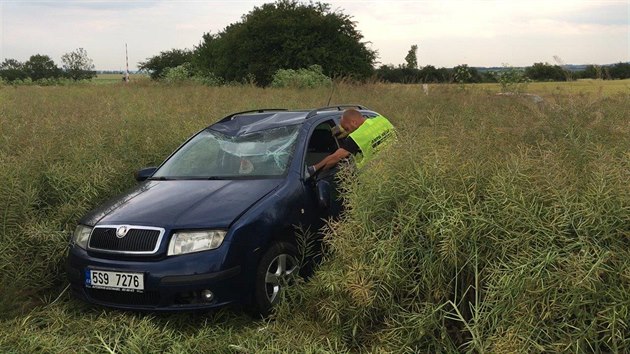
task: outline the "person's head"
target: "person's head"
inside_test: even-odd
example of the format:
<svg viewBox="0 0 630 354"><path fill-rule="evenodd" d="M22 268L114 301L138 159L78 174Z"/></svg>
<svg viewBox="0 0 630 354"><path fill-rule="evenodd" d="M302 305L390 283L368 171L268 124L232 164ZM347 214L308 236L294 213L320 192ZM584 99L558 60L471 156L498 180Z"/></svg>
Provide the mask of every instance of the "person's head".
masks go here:
<svg viewBox="0 0 630 354"><path fill-rule="evenodd" d="M342 115L340 122L340 124L344 130L349 134L353 132L361 126L365 120L365 119L360 112L354 109L346 109Z"/></svg>

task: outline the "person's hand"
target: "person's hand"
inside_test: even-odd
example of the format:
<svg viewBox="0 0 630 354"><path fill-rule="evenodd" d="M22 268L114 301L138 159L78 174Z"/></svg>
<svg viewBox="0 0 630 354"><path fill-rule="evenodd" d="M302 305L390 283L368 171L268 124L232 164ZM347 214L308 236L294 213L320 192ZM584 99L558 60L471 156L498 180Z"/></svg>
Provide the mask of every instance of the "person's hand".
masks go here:
<svg viewBox="0 0 630 354"><path fill-rule="evenodd" d="M309 179L314 176L317 172L317 171L314 165L310 165L312 166L308 166L306 170L306 174L305 175L306 179Z"/></svg>

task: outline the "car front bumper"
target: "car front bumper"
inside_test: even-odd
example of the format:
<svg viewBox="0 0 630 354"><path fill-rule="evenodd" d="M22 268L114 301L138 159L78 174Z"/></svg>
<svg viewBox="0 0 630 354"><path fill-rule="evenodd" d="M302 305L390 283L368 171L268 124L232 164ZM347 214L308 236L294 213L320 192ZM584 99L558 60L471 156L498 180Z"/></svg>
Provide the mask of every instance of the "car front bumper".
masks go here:
<svg viewBox="0 0 630 354"><path fill-rule="evenodd" d="M66 272L74 294L87 302L121 309L159 311L183 311L215 308L243 300L247 297L244 285L241 266L224 267L223 262L224 258L220 251L214 254L210 251L164 258L157 260L117 260L106 258L99 258L89 255L87 251L77 247L70 247L66 265ZM85 274L87 269L140 273L144 274L144 292L130 292L86 287ZM210 300L207 295L209 291L212 295Z"/></svg>

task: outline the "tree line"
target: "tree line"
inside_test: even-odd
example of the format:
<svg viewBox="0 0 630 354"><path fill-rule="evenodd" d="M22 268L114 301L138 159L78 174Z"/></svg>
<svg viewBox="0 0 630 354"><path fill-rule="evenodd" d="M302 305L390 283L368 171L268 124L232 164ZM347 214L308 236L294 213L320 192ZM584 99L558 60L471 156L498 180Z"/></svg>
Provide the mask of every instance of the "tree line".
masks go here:
<svg viewBox="0 0 630 354"><path fill-rule="evenodd" d="M214 85L236 82L255 83L260 86L276 86L282 82L298 82L297 86L308 86L315 82L329 82L325 78L343 78L361 81L368 80L396 83L460 83L501 82L501 70L482 70L464 64L451 68L437 68L432 65L418 67L417 45L412 45L405 58L406 64L396 66L389 64L376 68L378 53L368 48L351 17L337 10L332 11L330 5L321 3L301 3L295 0L282 0L257 7L242 17L241 21L232 24L216 34L205 33L199 44L191 49L173 49L162 52L139 63L140 70L148 72L152 79L170 82L189 80ZM617 79L630 78L630 63L621 63L611 66L588 66L584 71L572 72L560 66L546 63L536 63L524 69L524 76L533 81L563 81L585 78Z"/></svg>
<svg viewBox="0 0 630 354"><path fill-rule="evenodd" d="M42 84L51 83L55 83L62 79L67 79L75 81L88 80L96 76L93 63L84 48L79 48L71 52L66 53L61 57L62 67L58 67L51 57L47 55L38 54L32 55L26 62L21 62L15 59L6 58L0 65L0 77L3 81L11 83L17 83L34 82Z"/></svg>
<svg viewBox="0 0 630 354"><path fill-rule="evenodd" d="M368 47L351 16L337 10L332 10L329 4L315 2L303 3L297 0L279 0L274 3L264 4L243 15L240 21L233 23L217 33L205 33L198 44L191 49L173 49L162 52L139 63L139 69L149 74L152 79L170 82L193 81L209 85L218 85L234 83L254 83L260 86L277 86L296 82L300 88L327 82L336 77L359 81L372 80L396 83L458 83L501 82L501 70L483 70L463 64L452 68L437 68L432 65L419 66L417 54L418 46L414 44L405 57L406 64L396 66L389 64L376 68L378 53ZM24 63L8 58L0 66L0 78L8 82L57 80L63 78L74 80L90 79L96 75L93 64L84 49L80 48L62 57L63 67L59 68L49 56L37 54ZM563 67L546 63L536 63L524 69L523 77L533 81L564 81L583 78L620 79L630 78L630 63L620 63L609 66L588 65L583 71L573 72Z"/></svg>
<svg viewBox="0 0 630 354"><path fill-rule="evenodd" d="M375 70L375 76L381 81L393 83L495 83L500 81L502 71L514 69L507 67L500 69L482 70L463 64L450 68L437 68L431 65L418 68L417 45L413 45L405 58L406 64L396 66L392 65L382 65ZM630 63L619 63L612 65L601 66L595 65L588 65L582 70L572 71L562 66L539 62L521 69L523 76L532 81L570 81L578 79L604 79L609 80L630 78Z"/></svg>

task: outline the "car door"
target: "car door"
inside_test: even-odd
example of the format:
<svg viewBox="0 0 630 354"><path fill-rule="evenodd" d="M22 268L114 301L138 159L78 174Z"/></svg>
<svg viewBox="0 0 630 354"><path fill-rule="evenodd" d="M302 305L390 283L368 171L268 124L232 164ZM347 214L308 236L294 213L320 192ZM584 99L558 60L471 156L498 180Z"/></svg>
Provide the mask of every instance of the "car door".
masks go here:
<svg viewBox="0 0 630 354"><path fill-rule="evenodd" d="M307 210L303 224L309 225L312 230L316 230L323 226L325 220L331 217L335 218L339 215L342 209L342 204L337 185L337 181L335 177L337 168L319 173L313 178L304 181L304 185ZM310 133L304 158L304 166L310 166L316 164L339 148L339 144L333 134L333 129L336 123L331 119L318 123Z"/></svg>

